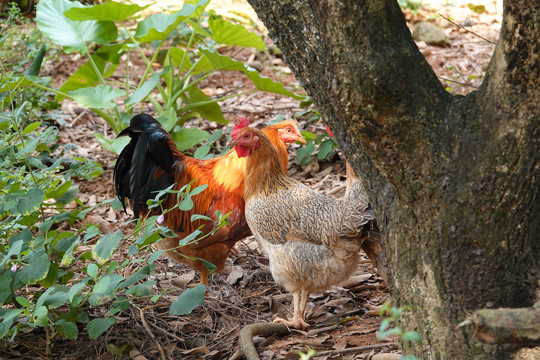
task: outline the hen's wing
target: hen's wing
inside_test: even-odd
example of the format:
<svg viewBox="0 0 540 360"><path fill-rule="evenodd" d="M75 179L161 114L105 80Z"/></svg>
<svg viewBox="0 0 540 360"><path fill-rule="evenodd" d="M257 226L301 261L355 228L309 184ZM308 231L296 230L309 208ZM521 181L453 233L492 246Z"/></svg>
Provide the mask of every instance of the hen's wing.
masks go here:
<svg viewBox="0 0 540 360"><path fill-rule="evenodd" d="M329 250L335 248L339 242L357 240L366 230L366 225L374 218L374 214L367 204L363 203L353 204L333 199L317 193L308 187L293 179L287 177L287 184L275 191L250 198L246 206L246 216L251 228L263 239L273 244L278 244L290 241L303 241L326 246Z"/></svg>

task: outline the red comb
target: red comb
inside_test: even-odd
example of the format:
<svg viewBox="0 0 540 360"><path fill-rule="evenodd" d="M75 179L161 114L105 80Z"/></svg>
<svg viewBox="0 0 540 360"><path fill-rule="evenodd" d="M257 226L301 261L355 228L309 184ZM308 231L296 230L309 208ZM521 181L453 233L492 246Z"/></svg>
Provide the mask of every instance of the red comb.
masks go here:
<svg viewBox="0 0 540 360"><path fill-rule="evenodd" d="M333 133L331 132L327 124L326 126L326 130L330 137L334 137Z"/></svg>
<svg viewBox="0 0 540 360"><path fill-rule="evenodd" d="M240 117L238 121L235 125L231 133L231 138L235 137L239 130L245 127L249 126L249 121L248 119L244 117Z"/></svg>

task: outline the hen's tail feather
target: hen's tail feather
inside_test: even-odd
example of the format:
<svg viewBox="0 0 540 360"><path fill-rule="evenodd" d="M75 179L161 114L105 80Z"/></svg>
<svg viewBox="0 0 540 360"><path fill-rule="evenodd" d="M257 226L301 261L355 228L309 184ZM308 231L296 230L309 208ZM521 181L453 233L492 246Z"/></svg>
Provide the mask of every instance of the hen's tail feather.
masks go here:
<svg viewBox="0 0 540 360"><path fill-rule="evenodd" d="M135 218L139 217L141 206L145 206L147 200L155 197L157 191L162 190L174 183L173 168L175 161L182 157L169 134L154 118L145 114L139 114L132 118L129 127L121 132L118 136L130 136L131 140L118 157L114 172L115 191L125 210L125 198L130 199Z"/></svg>

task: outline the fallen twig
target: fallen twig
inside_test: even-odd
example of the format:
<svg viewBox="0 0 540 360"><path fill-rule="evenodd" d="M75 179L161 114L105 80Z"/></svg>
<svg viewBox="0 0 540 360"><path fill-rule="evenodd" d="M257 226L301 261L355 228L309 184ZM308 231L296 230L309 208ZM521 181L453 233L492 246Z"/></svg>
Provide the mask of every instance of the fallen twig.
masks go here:
<svg viewBox="0 0 540 360"><path fill-rule="evenodd" d="M447 17L439 13L438 15L440 16L447 21L461 29L474 35L478 37L483 40L495 45L496 43L474 32L470 30L469 30L462 26L456 23Z"/></svg>
<svg viewBox="0 0 540 360"><path fill-rule="evenodd" d="M281 336L290 333L290 329L286 325L277 323L256 323L245 326L241 329L239 336L239 341L240 347L244 354L247 360L260 360L260 358L253 342L253 336L258 335L267 337L275 334L275 335Z"/></svg>
<svg viewBox="0 0 540 360"><path fill-rule="evenodd" d="M386 347L398 347L398 343L396 342L390 342L386 343L378 344L364 346L360 347L349 348L338 350L321 351L316 354L315 357L324 356L343 354L360 352L368 350L376 349Z"/></svg>
<svg viewBox="0 0 540 360"><path fill-rule="evenodd" d="M148 306L150 307L146 307L139 310L142 323L144 328L147 333L151 338L156 345L160 354L160 359L163 360L167 360L164 350L160 343L152 332L147 323L145 319L144 312L146 309L154 307L155 306Z"/></svg>

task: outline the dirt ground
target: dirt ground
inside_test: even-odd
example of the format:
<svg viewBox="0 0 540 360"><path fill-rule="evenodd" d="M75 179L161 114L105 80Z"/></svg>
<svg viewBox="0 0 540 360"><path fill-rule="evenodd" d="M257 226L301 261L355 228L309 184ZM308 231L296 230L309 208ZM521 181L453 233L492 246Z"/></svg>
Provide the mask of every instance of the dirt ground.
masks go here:
<svg viewBox="0 0 540 360"><path fill-rule="evenodd" d="M184 288L198 283L199 275L188 266L171 262L164 258L157 260L156 291L167 290L167 295L156 304L144 300L136 301L129 310L119 314L115 325L95 342L81 334L78 342L55 339L54 350L56 359L239 359L238 332L247 324L272 321L273 317L290 315L292 296L274 283L268 269L268 261L259 251L253 239L248 238L236 244L236 251L228 258L226 271L212 277L205 305L184 316L173 316L168 313L169 301L174 301ZM389 299L388 288L364 256L358 269L347 283L324 292L315 293L310 296L307 311L307 320L312 326L308 332L295 331L284 337L255 338L261 357L265 359L299 358L295 351L307 352L308 347L319 351L318 359L368 359L376 353L401 353L395 338L377 340L376 336L381 320L376 309ZM465 94L476 89L480 85L497 39L501 18L500 2L482 0L474 3L485 4L486 11L479 14L467 7L468 1L457 1L417 12L406 11L406 17L411 28L419 21L433 21L444 29L449 39L445 46L434 46L418 41L418 46L441 80L452 94ZM116 156L101 147L92 134L98 132L110 138L115 134L92 112L66 100L62 105L62 113L67 116L65 127L60 131L63 143L74 143L81 146L68 155L93 159L103 165L105 173L92 183L80 182L80 199L89 206L114 197L111 166ZM230 99L221 103L226 118L232 120L245 115L256 125L267 123L279 115L289 118L301 112L298 102L278 95L258 92L249 95ZM296 145L290 151L289 173L322 193L339 198L344 194L345 173L342 160L338 155L330 161L318 162L302 169L295 160ZM264 75L292 84L296 81L281 56L268 53L264 56L247 50L225 49L237 58L259 67ZM0 357L25 359L41 357L45 336L36 331L28 335L23 335L9 348L2 350ZM202 88L209 95L243 86L243 90L252 86L244 77L232 72L209 78ZM78 67L80 59L65 55L59 63L48 65L46 69L58 87ZM121 228L129 216L102 206L94 211L93 216L103 220L111 230ZM325 131L323 123L310 123L299 117L299 128L317 133ZM217 128L217 124L203 123L202 127L210 131ZM246 4L242 3L246 13L253 14ZM137 63L135 59L132 68L137 71ZM146 112L152 113L152 109L144 108Z"/></svg>

